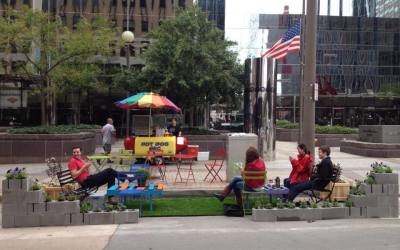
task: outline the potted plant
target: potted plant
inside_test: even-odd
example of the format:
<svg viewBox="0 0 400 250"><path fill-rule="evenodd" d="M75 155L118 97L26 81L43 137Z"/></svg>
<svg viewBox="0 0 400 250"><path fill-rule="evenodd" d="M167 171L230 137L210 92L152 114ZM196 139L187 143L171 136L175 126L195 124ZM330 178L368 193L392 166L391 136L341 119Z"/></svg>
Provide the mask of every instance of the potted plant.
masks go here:
<svg viewBox="0 0 400 250"><path fill-rule="evenodd" d="M398 184L398 177L397 173L393 173L393 171L391 167L387 165L382 162L378 163L379 162L374 162L371 166L371 171L370 175L374 178L376 184Z"/></svg>
<svg viewBox="0 0 400 250"><path fill-rule="evenodd" d="M41 189L41 185L38 181L37 178L32 184L32 188L31 186L32 191L36 191Z"/></svg>
<svg viewBox="0 0 400 250"><path fill-rule="evenodd" d="M150 177L150 173L149 171L144 169L141 169L136 172L136 173L137 178L138 186L146 186L146 182L149 177Z"/></svg>

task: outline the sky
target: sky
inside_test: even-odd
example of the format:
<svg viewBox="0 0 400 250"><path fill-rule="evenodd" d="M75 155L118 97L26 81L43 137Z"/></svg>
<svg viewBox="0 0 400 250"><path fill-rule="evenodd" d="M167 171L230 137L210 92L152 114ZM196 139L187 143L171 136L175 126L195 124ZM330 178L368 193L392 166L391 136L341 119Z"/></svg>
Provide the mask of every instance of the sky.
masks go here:
<svg viewBox="0 0 400 250"><path fill-rule="evenodd" d="M265 43L267 42L268 34L267 30L262 31L258 29L258 18L259 14L282 14L285 5L289 5L289 14L302 14L302 0L225 0L225 37L230 40L237 42L237 46L233 49L238 52L240 60L243 61L249 57L259 56L266 48ZM339 0L331 0L331 15L338 15L339 9ZM344 15L351 15L351 4L352 0L344 0ZM327 0L321 0L321 15L327 15Z"/></svg>

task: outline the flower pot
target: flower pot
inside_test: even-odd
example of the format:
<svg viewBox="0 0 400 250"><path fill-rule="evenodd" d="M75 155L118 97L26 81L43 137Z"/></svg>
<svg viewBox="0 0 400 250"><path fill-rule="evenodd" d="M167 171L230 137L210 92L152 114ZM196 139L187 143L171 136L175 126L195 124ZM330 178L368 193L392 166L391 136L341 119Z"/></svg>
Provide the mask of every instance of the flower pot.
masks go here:
<svg viewBox="0 0 400 250"><path fill-rule="evenodd" d="M330 198L332 199L330 200L343 201L347 200L350 190L351 185L347 182L337 182L339 183L335 183L335 185ZM320 198L323 199L328 198L326 197L330 194L327 192L320 192ZM332 183L332 182L328 184L325 189L329 190L331 189L333 184Z"/></svg>
<svg viewBox="0 0 400 250"><path fill-rule="evenodd" d="M58 200L58 198L60 194L61 192L62 194L62 188L60 187L56 187L44 186L43 188L47 196L48 197L52 200Z"/></svg>

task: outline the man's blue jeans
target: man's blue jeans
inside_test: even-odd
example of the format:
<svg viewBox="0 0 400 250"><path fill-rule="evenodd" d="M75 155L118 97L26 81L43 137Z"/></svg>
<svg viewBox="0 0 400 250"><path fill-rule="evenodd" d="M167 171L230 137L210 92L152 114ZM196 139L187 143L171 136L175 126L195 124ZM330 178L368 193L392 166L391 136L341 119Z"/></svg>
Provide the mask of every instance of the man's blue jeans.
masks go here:
<svg viewBox="0 0 400 250"><path fill-rule="evenodd" d="M293 185L291 185L290 190L288 195L288 199L289 201L293 201L299 193L303 192L303 191L312 189L314 185L314 182L312 181L304 181L306 182L301 182L297 184Z"/></svg>

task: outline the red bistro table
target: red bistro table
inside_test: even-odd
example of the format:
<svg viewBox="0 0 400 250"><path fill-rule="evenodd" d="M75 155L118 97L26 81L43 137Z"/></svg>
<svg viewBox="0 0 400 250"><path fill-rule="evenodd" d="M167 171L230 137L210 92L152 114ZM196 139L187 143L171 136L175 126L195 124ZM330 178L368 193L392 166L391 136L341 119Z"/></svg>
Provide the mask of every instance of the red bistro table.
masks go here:
<svg viewBox="0 0 400 250"><path fill-rule="evenodd" d="M177 171L176 177L174 183L188 183L189 179L194 181L195 183L195 178L194 176L192 167L193 161L197 156L196 155L184 154L177 154L174 158L176 159ZM181 175L181 170L188 170L188 175L186 179L186 182L182 181L184 180ZM185 161L189 163L189 165L187 169L182 167L181 165L183 161ZM177 182L178 177L179 175L180 180L181 181Z"/></svg>

